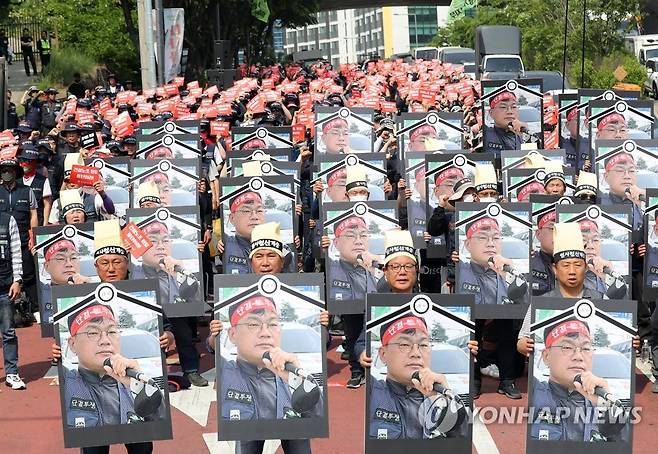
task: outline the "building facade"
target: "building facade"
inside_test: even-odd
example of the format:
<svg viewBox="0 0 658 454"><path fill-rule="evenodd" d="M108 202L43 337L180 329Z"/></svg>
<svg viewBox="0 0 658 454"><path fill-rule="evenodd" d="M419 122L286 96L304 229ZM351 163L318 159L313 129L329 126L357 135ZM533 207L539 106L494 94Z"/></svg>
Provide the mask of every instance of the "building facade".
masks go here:
<svg viewBox="0 0 658 454"><path fill-rule="evenodd" d="M444 24L447 16L447 7L428 7L398 7L364 8L317 12L317 23L297 29L283 29L283 53L287 55L297 51L312 50L321 50L325 57L335 65L342 63L353 63L377 56L383 58L387 58L394 54L409 52L416 47L427 46L437 32L438 28Z"/></svg>

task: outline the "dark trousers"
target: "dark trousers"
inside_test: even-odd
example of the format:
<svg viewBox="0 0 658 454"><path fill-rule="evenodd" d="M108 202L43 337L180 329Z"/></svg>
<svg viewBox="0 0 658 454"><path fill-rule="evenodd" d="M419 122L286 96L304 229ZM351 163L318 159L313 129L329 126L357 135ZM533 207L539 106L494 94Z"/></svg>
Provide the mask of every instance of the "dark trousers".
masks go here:
<svg viewBox="0 0 658 454"><path fill-rule="evenodd" d="M153 451L153 446L152 442L142 442L140 443L124 444L128 454L151 454ZM81 448L81 454L109 454L110 446L99 446L95 447L91 447Z"/></svg>
<svg viewBox="0 0 658 454"><path fill-rule="evenodd" d="M306 439L301 439L299 440L281 440L281 446L284 454L311 454L310 440ZM237 442L238 449L236 450L236 454L262 454L264 444L264 440L258 440L256 441L243 441Z"/></svg>
<svg viewBox="0 0 658 454"><path fill-rule="evenodd" d="M345 314L341 316L343 322L345 341L344 349L350 354L349 364L352 372L357 371L363 372L363 368L360 364L357 356L354 351L355 344L364 326L364 314Z"/></svg>
<svg viewBox="0 0 658 454"><path fill-rule="evenodd" d="M193 339L196 334L196 317L178 317L170 319L174 330L173 332L176 344L176 348L179 354L180 365L184 373L197 372L199 368L199 356L194 344Z"/></svg>
<svg viewBox="0 0 658 454"><path fill-rule="evenodd" d="M50 54L45 54L47 55L41 54L40 59L41 59L42 69L42 73L48 65L50 61Z"/></svg>
<svg viewBox="0 0 658 454"><path fill-rule="evenodd" d="M37 74L36 63L35 58L33 52L28 52L30 53L23 53L23 59L25 71L28 77L29 76L31 75L30 68L30 63L31 65L33 74Z"/></svg>
<svg viewBox="0 0 658 454"><path fill-rule="evenodd" d="M476 323L475 338L478 342L479 348L474 376L476 381L481 379L480 368L487 365L487 355L483 348L483 339L491 340L496 342L496 348L493 354L493 358L499 369L501 383L514 381L520 374L524 359L516 350L516 346L518 331L515 325L515 320L506 319L490 320L477 319ZM487 335L483 336L486 330Z"/></svg>
<svg viewBox="0 0 658 454"><path fill-rule="evenodd" d="M37 293L37 285L35 259L34 256L30 251L27 244L21 246L22 253L23 285L23 290L30 303L31 312L35 313L39 311L39 305Z"/></svg>

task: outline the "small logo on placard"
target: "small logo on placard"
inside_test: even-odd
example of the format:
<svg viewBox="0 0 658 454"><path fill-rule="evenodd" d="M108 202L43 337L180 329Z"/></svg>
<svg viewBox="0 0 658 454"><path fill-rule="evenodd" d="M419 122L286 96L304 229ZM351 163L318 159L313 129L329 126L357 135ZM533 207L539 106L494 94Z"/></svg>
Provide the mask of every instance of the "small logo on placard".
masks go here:
<svg viewBox="0 0 658 454"><path fill-rule="evenodd" d="M380 429L382 428L378 429L377 438L378 439L386 439L388 438L387 429Z"/></svg>
<svg viewBox="0 0 658 454"><path fill-rule="evenodd" d="M539 431L539 440L549 440L549 431L544 429L540 430Z"/></svg>
<svg viewBox="0 0 658 454"><path fill-rule="evenodd" d="M83 417L76 417L75 420L75 427L78 428L82 428L86 427L85 418Z"/></svg>
<svg viewBox="0 0 658 454"><path fill-rule="evenodd" d="M238 409L232 409L231 411L230 409L229 419L232 420L240 420L240 410Z"/></svg>

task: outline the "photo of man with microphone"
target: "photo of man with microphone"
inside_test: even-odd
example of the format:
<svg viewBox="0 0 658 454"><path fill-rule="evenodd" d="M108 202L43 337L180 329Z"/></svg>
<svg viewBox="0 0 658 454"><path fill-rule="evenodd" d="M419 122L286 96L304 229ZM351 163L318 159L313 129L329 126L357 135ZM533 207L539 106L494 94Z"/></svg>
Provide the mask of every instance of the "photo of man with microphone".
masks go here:
<svg viewBox="0 0 658 454"><path fill-rule="evenodd" d="M614 271L614 266L612 262L603 258L601 249L602 243L602 239L598 224L594 221L589 219L585 219L578 222L580 227L585 250L586 258L588 269L585 276L585 288L602 293L609 299L622 299L626 297L628 289L628 285L623 278Z"/></svg>
<svg viewBox="0 0 658 454"><path fill-rule="evenodd" d="M536 365L532 385L532 396L528 406L534 413L530 431L531 440L603 442L628 441L629 431L629 418L618 418L624 412L621 403L609 391L610 387L607 380L593 373L593 362L597 348L588 323L572 317L547 327L543 332L544 348L541 352L541 361L548 369L548 379L544 380L537 377L538 369ZM598 417L597 410L604 413ZM629 361L629 375L631 374Z"/></svg>
<svg viewBox="0 0 658 454"><path fill-rule="evenodd" d="M470 261L464 261L460 258L456 285L458 293L464 293L475 294L475 304L519 304L528 302L528 283L522 272L516 270L514 261L502 256L502 247L503 237L499 223L495 218L484 216L466 225L463 247L470 255Z"/></svg>
<svg viewBox="0 0 658 454"><path fill-rule="evenodd" d="M133 267L131 278L136 279L157 279L160 287L161 304L174 304L200 300L200 284L197 274L185 269L185 262L172 256L172 239L169 228L166 224L158 221L153 221L142 227L143 232L148 236L153 245L141 256L141 263Z"/></svg>
<svg viewBox="0 0 658 454"><path fill-rule="evenodd" d="M142 374L138 361L121 356L121 332L114 309L110 305L92 304L77 311L68 317L67 324L70 335L67 341L69 350L78 358L78 369L64 368L63 380L65 409L64 420L66 426L72 428L84 428L110 425L131 424L147 421L157 421L166 418L165 402L163 394L154 381Z"/></svg>
<svg viewBox="0 0 658 454"><path fill-rule="evenodd" d="M528 132L528 124L519 120L519 107L516 93L509 91L503 91L490 99L488 112L492 125L484 124L484 152L489 152L494 153L496 157L500 157L501 151L506 150L521 150L521 143L528 142L523 138ZM540 121L539 117L536 121Z"/></svg>
<svg viewBox="0 0 658 454"><path fill-rule="evenodd" d="M228 337L236 349L236 360L226 360L220 355L221 364L216 365L220 371L221 419L234 420L287 419L321 417L323 413L323 401L321 389L310 376L305 373L297 355L282 350L281 318L277 305L272 299L259 295L255 295L231 305L228 310L229 323Z"/></svg>
<svg viewBox="0 0 658 454"><path fill-rule="evenodd" d="M466 410L459 396L452 392L445 375L431 370L432 346L427 323L424 319L408 313L382 325L379 329L381 345L376 353L386 367L386 378L382 380L373 378L369 399L368 436L372 439L425 439L463 436L466 429Z"/></svg>
<svg viewBox="0 0 658 454"><path fill-rule="evenodd" d="M337 117L322 124L321 145L320 149L329 154L347 154L352 152L350 145L350 129L348 121L343 118ZM356 151L371 151L369 150L353 150Z"/></svg>
<svg viewBox="0 0 658 454"><path fill-rule="evenodd" d="M630 153L624 152L620 152L605 160L604 165L600 192L601 206L609 206L618 205L630 206L632 215L631 218L633 230L641 230L643 225L643 213L646 196L646 190L637 186L637 169L634 156ZM606 184L608 191L606 191Z"/></svg>

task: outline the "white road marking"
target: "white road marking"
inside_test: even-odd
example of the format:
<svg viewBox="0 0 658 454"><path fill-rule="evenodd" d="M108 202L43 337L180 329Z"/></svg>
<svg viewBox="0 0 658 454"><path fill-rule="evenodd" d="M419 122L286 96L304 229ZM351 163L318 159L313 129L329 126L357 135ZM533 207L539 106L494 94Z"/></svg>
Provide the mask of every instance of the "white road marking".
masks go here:
<svg viewBox="0 0 658 454"><path fill-rule="evenodd" d="M474 416L473 425L473 444L478 454L499 454L499 451L494 440L485 424L481 421L479 412L475 418Z"/></svg>

